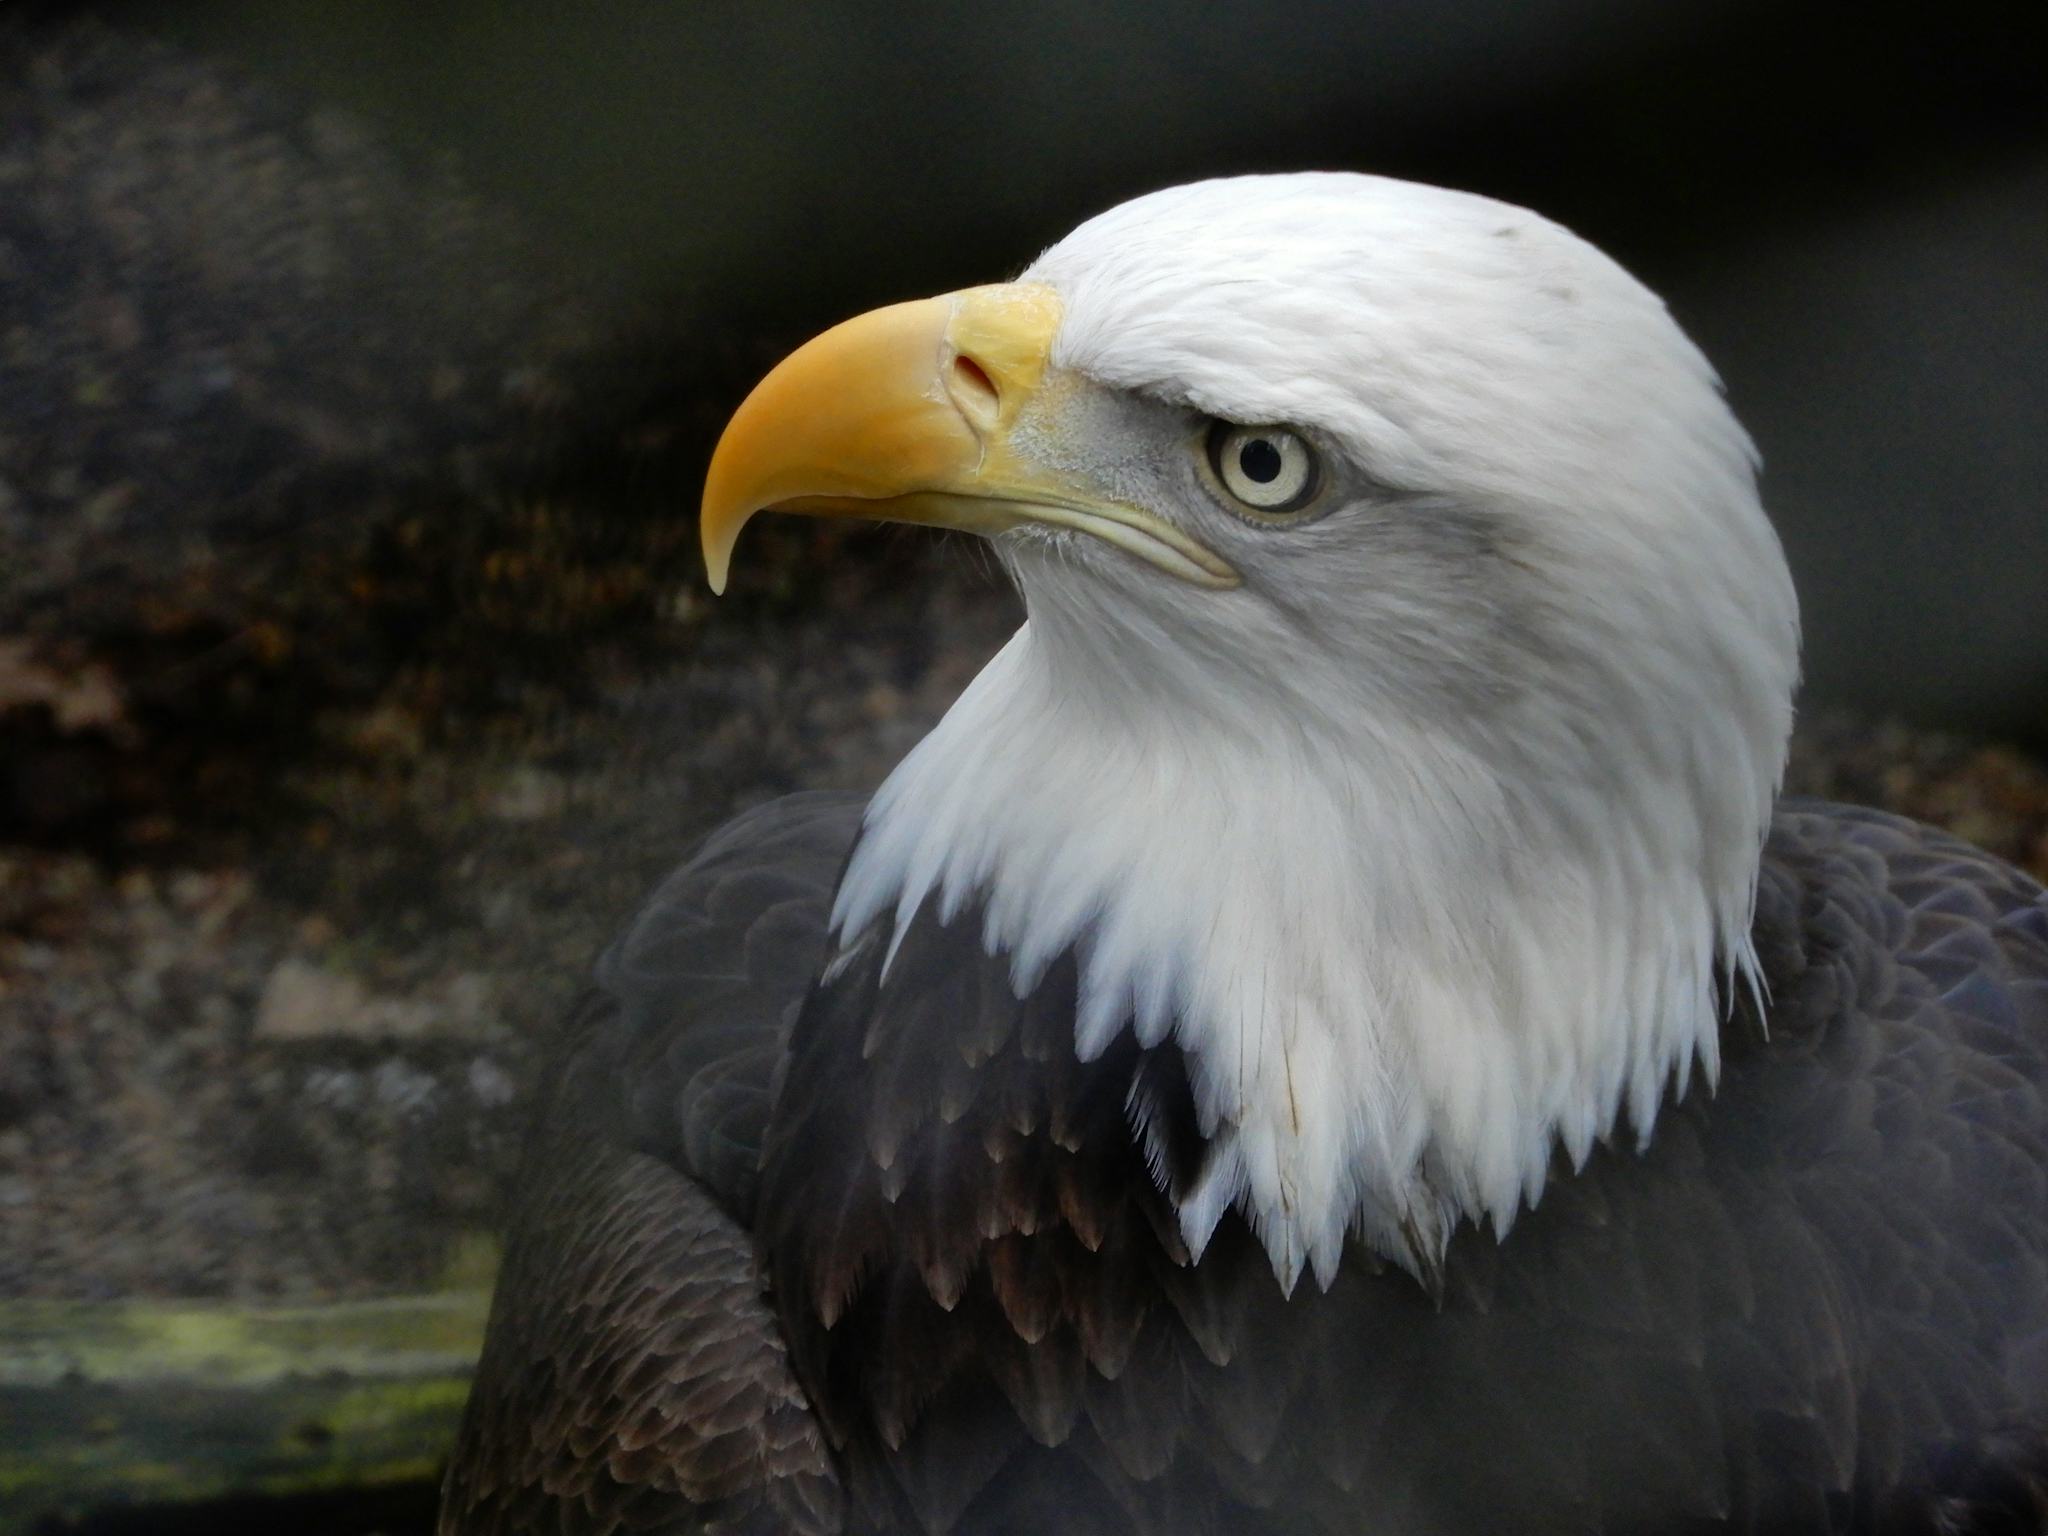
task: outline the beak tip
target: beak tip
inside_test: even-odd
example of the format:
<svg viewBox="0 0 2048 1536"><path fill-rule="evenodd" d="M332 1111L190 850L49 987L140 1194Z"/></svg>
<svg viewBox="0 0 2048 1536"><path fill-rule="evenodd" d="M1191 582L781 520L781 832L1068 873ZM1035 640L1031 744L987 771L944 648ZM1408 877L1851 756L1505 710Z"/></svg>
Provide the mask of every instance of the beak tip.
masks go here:
<svg viewBox="0 0 2048 1536"><path fill-rule="evenodd" d="M708 496L700 514L700 547L704 563L707 583L714 595L722 596L727 588L732 556L741 526L749 519L723 515L715 502Z"/></svg>

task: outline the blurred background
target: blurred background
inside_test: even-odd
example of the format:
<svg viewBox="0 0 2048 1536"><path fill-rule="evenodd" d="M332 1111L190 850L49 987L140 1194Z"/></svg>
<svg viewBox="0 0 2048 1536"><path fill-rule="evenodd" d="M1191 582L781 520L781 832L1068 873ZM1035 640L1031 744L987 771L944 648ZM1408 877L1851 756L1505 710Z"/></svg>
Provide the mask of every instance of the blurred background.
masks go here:
<svg viewBox="0 0 2048 1536"><path fill-rule="evenodd" d="M1794 784L1935 819L2045 873L2048 864L2048 19L2039 4L1851 8L1785 0L1369 0L1345 4L830 5L212 0L0 7L0 1531L424 1531L515 1181L524 1092L596 949L700 833L741 805L799 786L873 784L1015 624L1010 596L963 547L918 534L756 525L722 602L702 589L692 507L709 442L754 378L805 335L858 308L1008 275L1082 217L1142 190L1203 175L1299 167L1366 168L1533 205L1602 245L1658 290L1716 363L1765 457L1765 491L1804 595L1808 677Z"/></svg>

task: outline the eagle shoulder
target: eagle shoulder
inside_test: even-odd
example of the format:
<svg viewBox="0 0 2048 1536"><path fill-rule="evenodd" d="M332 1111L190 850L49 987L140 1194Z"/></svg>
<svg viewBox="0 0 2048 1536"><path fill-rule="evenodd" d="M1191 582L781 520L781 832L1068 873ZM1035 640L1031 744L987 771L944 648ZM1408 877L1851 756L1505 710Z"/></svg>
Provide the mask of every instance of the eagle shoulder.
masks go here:
<svg viewBox="0 0 2048 1536"><path fill-rule="evenodd" d="M597 989L570 1015L545 1075L487 1335L444 1487L440 1530L477 1536L545 1529L580 1536L629 1531L717 1531L771 1536L824 1536L842 1526L842 1487L759 1279L750 1231L760 1136L790 1014L815 975L832 887L859 820L860 797L804 794L757 809L725 825L657 890L599 964Z"/></svg>

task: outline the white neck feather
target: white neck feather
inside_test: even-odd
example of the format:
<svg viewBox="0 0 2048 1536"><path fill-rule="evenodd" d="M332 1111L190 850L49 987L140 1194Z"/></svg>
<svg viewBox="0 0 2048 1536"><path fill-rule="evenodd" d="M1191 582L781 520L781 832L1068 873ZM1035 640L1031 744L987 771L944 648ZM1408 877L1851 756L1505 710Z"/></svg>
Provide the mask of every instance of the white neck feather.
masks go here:
<svg viewBox="0 0 2048 1536"><path fill-rule="evenodd" d="M928 900L947 921L981 898L989 952L1007 954L1020 996L1071 946L1081 967L1076 1051L1089 1060L1126 1026L1146 1045L1174 1038L1186 1053L1202 1130L1215 1152L1178 1214L1197 1255L1229 1206L1241 1207L1290 1288L1305 1265L1330 1284L1349 1231L1421 1275L1433 1269L1460 1219L1489 1220L1499 1232L1540 1195L1555 1144L1577 1163L1627 1115L1646 1138L1668 1085L1683 1093L1695 1059L1711 1082L1718 1068L1717 962L1755 981L1747 934L1757 850L1777 763L1738 766L1728 776L1739 804L1699 803L1697 773L1667 764L1596 781L1559 759L1486 762L1471 745L1382 718L1307 721L1276 703L1254 729L1211 729L1178 699L1148 703L1124 689L1080 688L1037 619L1020 630L878 792L834 908L834 929L848 946L891 917L898 930Z"/></svg>

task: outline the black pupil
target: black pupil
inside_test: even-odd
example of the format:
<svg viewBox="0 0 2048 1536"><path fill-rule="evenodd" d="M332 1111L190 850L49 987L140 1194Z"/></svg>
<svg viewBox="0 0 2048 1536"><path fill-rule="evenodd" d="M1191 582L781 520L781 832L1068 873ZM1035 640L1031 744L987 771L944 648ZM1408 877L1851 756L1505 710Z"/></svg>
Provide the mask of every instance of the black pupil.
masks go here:
<svg viewBox="0 0 2048 1536"><path fill-rule="evenodd" d="M1282 454L1269 439L1255 438L1246 442L1240 450L1240 468L1247 478L1256 483L1265 484L1272 482L1279 476L1282 466Z"/></svg>

